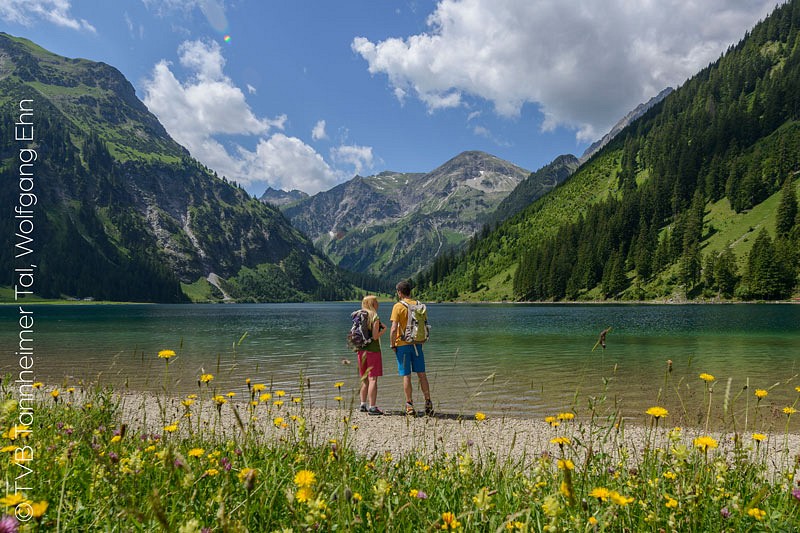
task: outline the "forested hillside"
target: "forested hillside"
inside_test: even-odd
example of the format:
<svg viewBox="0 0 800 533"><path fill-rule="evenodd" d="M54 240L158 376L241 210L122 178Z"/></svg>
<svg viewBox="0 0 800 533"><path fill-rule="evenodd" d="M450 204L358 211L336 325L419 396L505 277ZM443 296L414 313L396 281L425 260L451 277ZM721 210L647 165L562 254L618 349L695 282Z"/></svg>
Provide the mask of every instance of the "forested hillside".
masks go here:
<svg viewBox="0 0 800 533"><path fill-rule="evenodd" d="M172 140L153 114L136 97L132 86L119 71L106 64L57 56L27 40L0 33L0 174L8 185L0 190L0 202L7 207L18 204L19 149L31 147L38 154L34 165L35 220L31 256L37 265L36 294L51 298L70 297L114 300L171 302L188 300L215 301L227 296L240 301L290 301L351 297L354 293L341 272L314 248L312 243L289 223L276 207L259 202L238 186L218 176L189 156L189 152ZM14 140L14 112L23 98L31 108L32 138L29 144ZM0 248L0 285L12 286L15 248L11 245ZM15 220L11 215L0 218L0 231L13 237ZM209 284L208 277L221 287Z"/></svg>
<svg viewBox="0 0 800 533"><path fill-rule="evenodd" d="M473 240L465 254L440 258L435 266L415 280L429 298L545 300L578 299L644 299L714 297L753 299L785 299L797 291L799 228L797 209L800 157L800 0L782 5L735 46L619 134L562 185L483 238Z"/></svg>

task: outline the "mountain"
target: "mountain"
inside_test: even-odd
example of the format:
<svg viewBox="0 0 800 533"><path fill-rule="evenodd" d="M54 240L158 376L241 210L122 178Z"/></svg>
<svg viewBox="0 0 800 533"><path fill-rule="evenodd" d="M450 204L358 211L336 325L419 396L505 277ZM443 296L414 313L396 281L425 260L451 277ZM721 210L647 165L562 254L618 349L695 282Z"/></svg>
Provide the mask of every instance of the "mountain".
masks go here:
<svg viewBox="0 0 800 533"><path fill-rule="evenodd" d="M268 187L259 199L263 202L271 204L277 207L281 207L298 202L309 197L307 193L297 190L287 191L275 189L271 187Z"/></svg>
<svg viewBox="0 0 800 533"><path fill-rule="evenodd" d="M515 188L507 197L502 200L495 210L488 218L487 222L495 224L513 216L564 181L579 167L579 160L570 154L559 156L549 164L532 173Z"/></svg>
<svg viewBox="0 0 800 533"><path fill-rule="evenodd" d="M414 278L420 295L428 299L493 300L637 300L682 301L686 299L786 299L797 293L800 268L800 221L797 198L800 187L800 0L793 0L779 6L736 45L626 127L558 187L474 242L463 253L437 259L432 268Z"/></svg>
<svg viewBox="0 0 800 533"><path fill-rule="evenodd" d="M482 226L486 216L521 182L529 175L528 171L491 155L477 151L469 151L460 154L429 173L409 173L385 172L369 177L356 176L351 180L285 208L283 213L338 265L351 271L369 273L391 279L410 276L429 265L441 251L459 247Z"/></svg>
<svg viewBox="0 0 800 533"><path fill-rule="evenodd" d="M106 64L57 56L28 41L0 32L0 101L5 112L1 113L0 170L7 184L18 182L18 152L29 144L13 141L14 122L20 118L10 113L25 99L33 107L35 163L35 230L31 256L37 261L36 293L46 297L93 297L97 299L143 301L184 301L188 292L195 300L220 300L223 292L239 300L278 301L339 296L346 287L333 264L316 253L312 243L292 226L276 208L257 201L225 178L220 178L189 156L186 150L171 139L157 119L135 95L133 87L118 70ZM1 285L13 286L14 248L4 247L0 254ZM19 190L11 186L0 189L0 198L7 207L20 203ZM0 224L5 235L15 235L13 217L1 217Z"/></svg>
<svg viewBox="0 0 800 533"><path fill-rule="evenodd" d="M647 102L639 105L633 110L615 124L610 131L599 140L590 145L584 152L579 159L580 164L584 163L593 155L606 145L619 133L626 127L644 114L674 91L673 87L668 87Z"/></svg>

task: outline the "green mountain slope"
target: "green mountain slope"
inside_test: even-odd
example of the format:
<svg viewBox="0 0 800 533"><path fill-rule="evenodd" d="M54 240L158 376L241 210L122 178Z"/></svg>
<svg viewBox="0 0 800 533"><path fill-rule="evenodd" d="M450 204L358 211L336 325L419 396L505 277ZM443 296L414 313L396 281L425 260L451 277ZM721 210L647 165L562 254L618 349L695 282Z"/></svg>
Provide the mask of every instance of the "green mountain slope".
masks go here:
<svg viewBox="0 0 800 533"><path fill-rule="evenodd" d="M410 276L429 266L435 257L445 251L459 247L485 223L487 215L521 182L529 175L528 171L483 152L471 151L462 153L429 173L404 173L384 172L376 176L364 177L357 176L350 181L286 207L284 212L294 225L312 238L317 246L340 266L352 271L367 273L390 279Z"/></svg>
<svg viewBox="0 0 800 533"><path fill-rule="evenodd" d="M576 171L566 182L469 247L463 255L443 259L416 280L429 298L548 300L575 299L648 299L709 297L788 298L797 287L799 230L795 207L800 153L800 1L795 0L781 6L714 64L707 67L621 132L616 138Z"/></svg>
<svg viewBox="0 0 800 533"><path fill-rule="evenodd" d="M13 140L13 113L21 99L30 100L34 110L34 147L39 155L35 165L36 221L32 256L38 261L37 293L48 298L66 296L139 301L181 301L187 299L182 288L194 283L191 292L195 299L221 300L223 292L238 300L279 301L339 297L348 290L334 265L316 253L311 242L291 225L277 209L251 198L246 192L202 166L169 137L158 121L135 96L134 89L117 70L105 64L57 56L25 40L0 33L0 101L5 112L0 115L1 140L0 145L0 172L8 184L18 180L18 150L26 144ZM6 246L0 253L1 284L13 285L14 250ZM16 186L0 189L0 201L9 207L18 203ZM12 217L1 217L0 226L6 235L14 235ZM209 285L208 276L220 287Z"/></svg>

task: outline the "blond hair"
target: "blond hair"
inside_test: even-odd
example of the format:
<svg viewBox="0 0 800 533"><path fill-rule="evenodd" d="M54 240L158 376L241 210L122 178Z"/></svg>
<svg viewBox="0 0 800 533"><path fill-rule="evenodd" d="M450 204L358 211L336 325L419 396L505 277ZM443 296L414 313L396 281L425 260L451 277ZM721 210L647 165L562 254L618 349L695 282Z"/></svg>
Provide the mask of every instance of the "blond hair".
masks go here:
<svg viewBox="0 0 800 533"><path fill-rule="evenodd" d="M366 295L362 300L361 304L361 308L368 312L370 327L374 321L377 315L375 309L377 306L377 297L373 295Z"/></svg>

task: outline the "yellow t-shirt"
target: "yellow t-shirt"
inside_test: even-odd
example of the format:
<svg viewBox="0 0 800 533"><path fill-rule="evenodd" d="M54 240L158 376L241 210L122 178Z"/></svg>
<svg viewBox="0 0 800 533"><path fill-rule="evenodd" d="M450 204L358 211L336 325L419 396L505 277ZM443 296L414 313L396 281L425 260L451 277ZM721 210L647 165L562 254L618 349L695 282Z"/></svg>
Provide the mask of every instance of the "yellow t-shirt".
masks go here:
<svg viewBox="0 0 800 533"><path fill-rule="evenodd" d="M408 320L408 308L400 302L393 305L390 321L397 323L396 336L392 345L397 346L409 345L414 343L405 341L401 338L407 326ZM409 298L404 298L404 301L410 305L417 303L417 301Z"/></svg>

